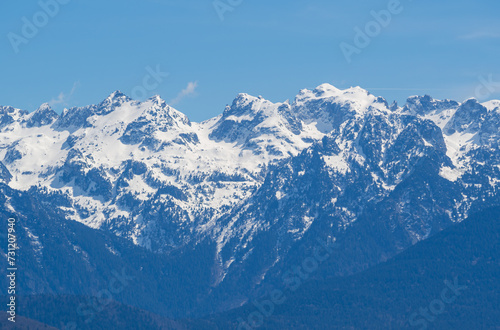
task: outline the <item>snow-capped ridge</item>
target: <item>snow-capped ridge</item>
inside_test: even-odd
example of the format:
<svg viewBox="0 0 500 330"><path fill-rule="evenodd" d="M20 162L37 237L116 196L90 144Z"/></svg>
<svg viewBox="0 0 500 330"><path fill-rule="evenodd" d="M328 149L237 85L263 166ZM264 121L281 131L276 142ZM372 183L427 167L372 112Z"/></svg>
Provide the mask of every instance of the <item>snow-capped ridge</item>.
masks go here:
<svg viewBox="0 0 500 330"><path fill-rule="evenodd" d="M298 105L305 102L317 100L322 100L339 103L346 103L357 104L368 108L368 104L377 102L385 99L375 96L368 91L358 86L352 87L342 90L335 87L329 84L323 84L312 90L306 89L301 89L297 95L296 95L294 104Z"/></svg>
<svg viewBox="0 0 500 330"><path fill-rule="evenodd" d="M401 110L404 113L415 115L425 115L433 113L439 112L450 109L455 109L459 107L460 103L449 99L441 100L435 99L428 94L421 96L412 96L408 98L405 105Z"/></svg>
<svg viewBox="0 0 500 330"><path fill-rule="evenodd" d="M15 108L11 106L0 106L0 127L11 124L15 122L22 122L29 113L28 111Z"/></svg>
<svg viewBox="0 0 500 330"><path fill-rule="evenodd" d="M265 99L261 96L256 97L245 93L239 93L235 98L230 106L226 106L219 121L234 121L236 122L260 120L264 118L271 117L275 115L277 107L281 106L281 103L274 103Z"/></svg>
<svg viewBox="0 0 500 330"><path fill-rule="evenodd" d="M272 102L265 99L261 96L253 96L249 94L245 93L239 93L235 98L232 103L231 107L235 107L239 108L246 107L252 105L256 103L268 103L272 104Z"/></svg>
<svg viewBox="0 0 500 330"><path fill-rule="evenodd" d="M359 86L353 86L349 88L344 90L344 94L348 93L351 94L360 94L373 95L368 91Z"/></svg>
<svg viewBox="0 0 500 330"><path fill-rule="evenodd" d="M332 85L328 83L325 83L320 85L313 90L314 93L319 96L330 94L331 95L337 95L341 93L341 90Z"/></svg>
<svg viewBox="0 0 500 330"><path fill-rule="evenodd" d="M493 111L500 112L500 100L492 100L485 102L481 103L482 105L488 109L488 111Z"/></svg>

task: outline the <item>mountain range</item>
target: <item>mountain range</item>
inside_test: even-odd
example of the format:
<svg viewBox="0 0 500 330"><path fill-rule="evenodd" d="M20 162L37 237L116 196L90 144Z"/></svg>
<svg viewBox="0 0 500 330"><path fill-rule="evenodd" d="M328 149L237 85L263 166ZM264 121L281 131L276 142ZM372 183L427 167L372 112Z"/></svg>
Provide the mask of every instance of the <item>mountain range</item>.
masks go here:
<svg viewBox="0 0 500 330"><path fill-rule="evenodd" d="M66 109L59 115L46 103L32 113L11 107L0 107L0 210L5 219L15 217L21 225L20 249L25 261L21 289L25 295L94 295L106 285L115 270L129 269L142 284L113 299L169 317L196 317L237 308L277 287L283 287L290 269L302 268L321 245L330 254L307 279L317 281L357 274L388 260L445 229L459 224L470 215L500 204L498 189L500 178L500 101L480 102L472 98L464 101L436 100L428 96L413 96L401 107L358 87L341 90L326 83L312 90L302 89L292 102L275 103L246 94L239 94L221 115L200 123L193 122L156 95L143 102L133 100L117 90L99 104Z"/></svg>

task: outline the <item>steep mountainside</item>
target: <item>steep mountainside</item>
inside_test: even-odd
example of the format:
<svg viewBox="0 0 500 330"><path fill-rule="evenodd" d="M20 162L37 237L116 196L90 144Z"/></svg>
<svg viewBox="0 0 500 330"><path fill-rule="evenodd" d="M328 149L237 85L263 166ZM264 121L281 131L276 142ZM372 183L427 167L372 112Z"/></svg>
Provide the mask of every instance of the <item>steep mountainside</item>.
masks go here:
<svg viewBox="0 0 500 330"><path fill-rule="evenodd" d="M195 327L219 329L239 328L281 329L496 329L500 323L500 315L498 311L500 283L498 279L500 272L499 256L500 232L500 208L496 207L475 214L463 222L443 231L435 236L416 245L392 259L360 274L348 277L303 281L298 286L296 281L290 281L288 286L272 305L269 294L236 310L199 322Z"/></svg>

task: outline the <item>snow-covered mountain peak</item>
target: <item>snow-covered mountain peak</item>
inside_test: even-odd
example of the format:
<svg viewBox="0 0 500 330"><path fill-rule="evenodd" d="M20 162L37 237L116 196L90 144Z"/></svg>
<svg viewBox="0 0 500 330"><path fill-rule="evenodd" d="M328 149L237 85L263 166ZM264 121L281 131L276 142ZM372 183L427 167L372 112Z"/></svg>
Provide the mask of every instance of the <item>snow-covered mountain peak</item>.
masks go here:
<svg viewBox="0 0 500 330"><path fill-rule="evenodd" d="M39 108L34 111L36 112L43 112L52 110L52 109L49 103L43 103L43 104L39 106Z"/></svg>
<svg viewBox="0 0 500 330"><path fill-rule="evenodd" d="M326 83L324 83L315 88L313 91L317 96L332 95L337 95L341 93L342 91L330 84Z"/></svg>
<svg viewBox="0 0 500 330"><path fill-rule="evenodd" d="M475 98L470 98L466 100L465 100L460 107L460 109L463 109L470 110L473 112L477 112L479 111L484 112L484 111L486 108Z"/></svg>
<svg viewBox="0 0 500 330"><path fill-rule="evenodd" d="M275 104L261 97L257 97L244 93L240 93L233 101L231 105L226 107L222 115L215 123L209 138L220 141L223 140L227 142L234 142L238 141L242 144L254 135L258 127L272 127L277 125L280 120L279 108L281 104Z"/></svg>
<svg viewBox="0 0 500 330"><path fill-rule="evenodd" d="M484 120L488 112L487 108L480 104L476 98L470 98L463 103L456 111L451 119L447 124L444 131L445 133L450 135L456 132L463 132L476 133L480 128L481 124Z"/></svg>
<svg viewBox="0 0 500 330"><path fill-rule="evenodd" d="M303 89L299 91L295 98L295 104L299 104L308 100L317 99L336 97L342 94L344 92L330 84L326 83L320 85L313 90L307 89Z"/></svg>
<svg viewBox="0 0 500 330"><path fill-rule="evenodd" d="M55 128L59 130L67 130L73 132L81 128L93 126L92 122L96 122L97 117L104 116L133 103L137 106L138 103L119 91L116 91L111 94L108 97L98 104L81 107L74 107L64 110L55 123Z"/></svg>
<svg viewBox="0 0 500 330"><path fill-rule="evenodd" d="M255 101L259 99L259 97L254 96L247 93L238 93L233 101L233 104L242 104L251 103L249 102Z"/></svg>
<svg viewBox="0 0 500 330"><path fill-rule="evenodd" d="M328 83L325 83L318 86L312 90L306 89L302 89L297 96L298 99L311 98L320 98L341 97L354 99L357 97L364 97L371 94L368 91L358 86L352 87L342 90Z"/></svg>
<svg viewBox="0 0 500 330"><path fill-rule="evenodd" d="M99 104L96 106L101 109L103 109L99 112L104 113L108 113L116 108L121 106L122 104L133 101L132 99L120 91L118 90L112 93L104 100Z"/></svg>
<svg viewBox="0 0 500 330"><path fill-rule="evenodd" d="M414 115L419 115L423 116L431 114L436 114L443 111L450 109L457 109L460 105L459 103L448 99L444 100L439 100L435 99L428 95L422 96L412 96L408 98L406 104L402 110L402 112L407 113Z"/></svg>
<svg viewBox="0 0 500 330"><path fill-rule="evenodd" d="M160 95L155 95L151 97L147 100L153 103L165 107L163 106L167 105L166 101L163 99L162 99Z"/></svg>
<svg viewBox="0 0 500 330"><path fill-rule="evenodd" d="M26 125L28 128L36 126L38 127L52 124L56 121L59 116L50 106L48 103L43 103L38 109L26 116Z"/></svg>
<svg viewBox="0 0 500 330"><path fill-rule="evenodd" d="M294 104L298 106L320 100L329 103L335 103L343 105L353 105L352 109L357 112L364 113L374 108L379 109L387 108L387 103L383 98L375 96L359 86L341 90L329 84L323 84L312 90L304 89L300 91L298 95L296 96Z"/></svg>
<svg viewBox="0 0 500 330"><path fill-rule="evenodd" d="M205 125L210 125L210 131L209 138L217 142L236 143L242 150L242 154L248 151L265 163L272 159L278 159L294 154L311 144L312 135L316 136L319 132L311 133L307 127L303 127L300 121L293 112L292 106L288 103L273 103L261 97L256 97L242 93L236 97L231 106L226 107L223 115L212 121L207 121Z"/></svg>
<svg viewBox="0 0 500 330"><path fill-rule="evenodd" d="M244 93L239 93L233 101L231 106L227 107L226 108L223 114L223 117L236 116L234 117L247 116L240 120L249 120L253 119L252 117L260 113L264 113L266 115L272 115L273 110L277 105L265 99L261 96L257 97Z"/></svg>
<svg viewBox="0 0 500 330"><path fill-rule="evenodd" d="M470 111L475 112L479 110L484 111L485 107L475 98L473 97L467 99L462 103L460 107L461 109L470 110Z"/></svg>
<svg viewBox="0 0 500 330"><path fill-rule="evenodd" d="M130 100L132 99L119 90L117 90L113 92L102 102L110 101L123 100L131 101Z"/></svg>
<svg viewBox="0 0 500 330"><path fill-rule="evenodd" d="M14 122L18 122L22 120L28 113L27 111L18 109L10 106L0 106L0 128L10 124Z"/></svg>
<svg viewBox="0 0 500 330"><path fill-rule="evenodd" d="M446 99L442 100L435 99L428 95L422 96L412 96L408 98L406 103L403 107L396 110L397 113L406 115L417 116L433 121L438 126L442 129L447 125L461 104L455 101Z"/></svg>
<svg viewBox="0 0 500 330"><path fill-rule="evenodd" d="M372 95L367 91L359 87L353 87L343 90L338 89L328 84L324 84L313 90L304 89L300 91L292 105L293 111L300 120L307 124L313 124L321 132L326 134L338 128L347 120L354 118L362 118L368 113L389 115L391 111L385 99Z"/></svg>
<svg viewBox="0 0 500 330"><path fill-rule="evenodd" d="M159 95L155 95L146 101L142 103L137 107L145 109L142 114L139 118L141 120L147 119L153 122L158 125L183 126L191 126L191 122L186 115L169 105Z"/></svg>

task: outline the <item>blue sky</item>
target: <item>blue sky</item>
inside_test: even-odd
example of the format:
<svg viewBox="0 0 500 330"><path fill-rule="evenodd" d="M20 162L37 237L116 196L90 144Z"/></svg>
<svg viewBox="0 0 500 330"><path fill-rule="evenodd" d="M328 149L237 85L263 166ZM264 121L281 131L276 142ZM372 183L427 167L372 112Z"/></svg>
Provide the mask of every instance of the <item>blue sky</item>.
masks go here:
<svg viewBox="0 0 500 330"><path fill-rule="evenodd" d="M397 0L355 1L292 0L282 1L217 0L218 9L226 11L217 13L213 0L105 0L42 0L41 3L61 2L57 11L47 15L38 1L3 1L0 25L0 103L32 111L44 102L50 102L56 110L99 102L116 89L141 98L159 94L196 122L220 114L239 91L261 96L276 102L292 99L301 88L313 88L326 81L342 89L359 85L373 93L401 103L410 95L430 94L436 98L450 98L461 100L476 96L482 100L500 98L500 20L500 2L495 0L453 1L401 0L397 7L392 7ZM369 44L355 43L356 27L363 31L370 27ZM357 52L351 54L349 64L340 46L342 42L357 48ZM383 10L392 13L378 24L372 13ZM35 23L36 32L30 31L24 26Z"/></svg>

